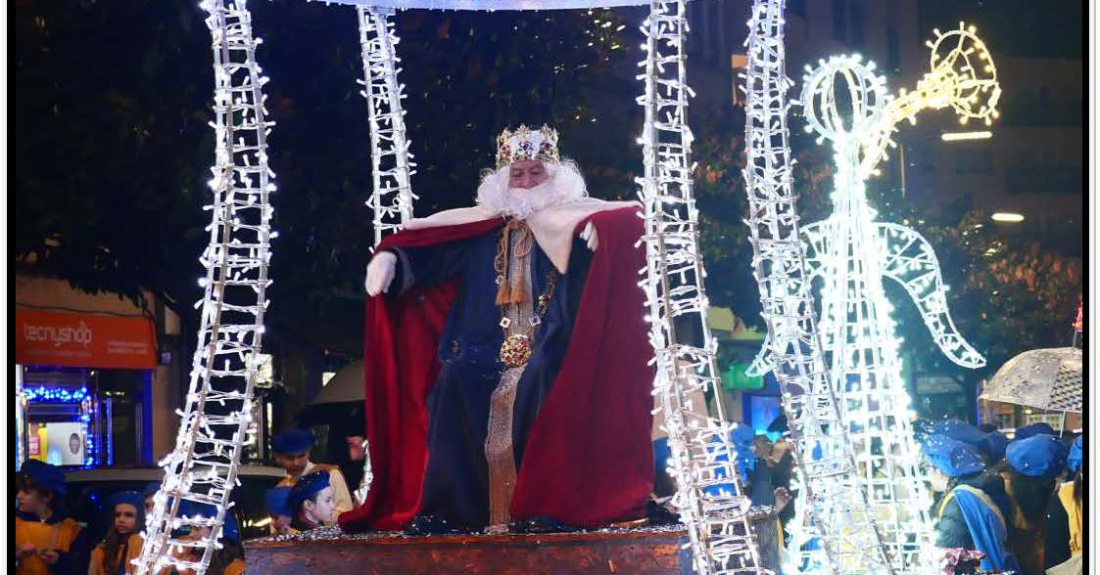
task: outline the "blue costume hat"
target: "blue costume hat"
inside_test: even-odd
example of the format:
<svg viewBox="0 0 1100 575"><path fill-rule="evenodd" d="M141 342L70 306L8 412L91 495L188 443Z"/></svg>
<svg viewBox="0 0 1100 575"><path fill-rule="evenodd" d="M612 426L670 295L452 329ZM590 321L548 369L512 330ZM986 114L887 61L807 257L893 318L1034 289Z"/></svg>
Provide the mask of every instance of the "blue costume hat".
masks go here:
<svg viewBox="0 0 1100 575"><path fill-rule="evenodd" d="M980 472L986 468L984 463L973 447L961 441L956 440L944 435L937 434L929 437L923 447L926 455L930 462L938 469L950 477L959 477Z"/></svg>
<svg viewBox="0 0 1100 575"><path fill-rule="evenodd" d="M292 517L298 512L304 502L326 488L330 487L330 478L328 473L324 471L315 471L301 477L290 490L287 497L287 507Z"/></svg>
<svg viewBox="0 0 1100 575"><path fill-rule="evenodd" d="M1061 471L1066 459L1065 449L1059 440L1052 435L1040 434L1011 442L1008 446L1006 452L1006 459L1010 467L1018 473L1024 476L1050 478L1057 476Z"/></svg>
<svg viewBox="0 0 1100 575"><path fill-rule="evenodd" d="M136 491L122 491L114 494L109 497L107 501L107 508L113 512L114 508L120 504L128 504L134 506L139 513L143 512L143 502L144 498L142 494Z"/></svg>
<svg viewBox="0 0 1100 575"><path fill-rule="evenodd" d="M1083 459L1083 435L1077 437L1071 445L1067 460L1067 467L1071 474L1075 474L1081 467Z"/></svg>
<svg viewBox="0 0 1100 575"><path fill-rule="evenodd" d="M60 496L64 496L66 492L66 488L64 475L60 468L53 465L36 460L28 460L23 465L21 469L21 473L25 474L34 484L38 488L49 491Z"/></svg>
<svg viewBox="0 0 1100 575"><path fill-rule="evenodd" d="M978 446L979 450L983 451L988 454L994 462L1002 460L1005 455L1005 451L1009 441L1006 435L998 431L987 433Z"/></svg>
<svg viewBox="0 0 1100 575"><path fill-rule="evenodd" d="M289 486L270 488L265 493L265 500L264 507L266 512L270 515L278 515L291 516L293 515L288 506L288 497L291 490Z"/></svg>
<svg viewBox="0 0 1100 575"><path fill-rule="evenodd" d="M181 516L201 516L205 518L212 518L216 516L216 509L213 505L186 500L182 500L180 504L178 514ZM240 542L240 533L233 512L227 509L223 516L222 537L233 542Z"/></svg>
<svg viewBox="0 0 1100 575"><path fill-rule="evenodd" d="M307 431L301 429L294 428L283 431L273 437L272 442L273 451L277 454L286 455L294 455L306 453L312 446L314 441L313 435Z"/></svg>
<svg viewBox="0 0 1100 575"><path fill-rule="evenodd" d="M977 447L984 438L988 435L975 426L967 422L955 419L951 419L938 422L932 425L929 431L930 435L943 435L955 440Z"/></svg>
<svg viewBox="0 0 1100 575"><path fill-rule="evenodd" d="M1043 434L1052 436L1056 434L1053 428L1048 424L1044 422L1040 422L1038 423L1030 424L1016 429L1014 439L1019 440L1025 439L1037 435Z"/></svg>
<svg viewBox="0 0 1100 575"><path fill-rule="evenodd" d="M160 482L153 482L146 485L142 493L142 499L144 499L154 495L159 491L160 487Z"/></svg>

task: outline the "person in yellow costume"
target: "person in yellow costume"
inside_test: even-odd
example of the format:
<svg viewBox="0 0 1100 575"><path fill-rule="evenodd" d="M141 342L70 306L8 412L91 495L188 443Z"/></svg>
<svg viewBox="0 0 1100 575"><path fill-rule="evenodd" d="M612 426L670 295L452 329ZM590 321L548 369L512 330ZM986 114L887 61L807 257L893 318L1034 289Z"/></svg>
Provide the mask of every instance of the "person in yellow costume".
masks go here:
<svg viewBox="0 0 1100 575"><path fill-rule="evenodd" d="M1056 488L1048 504L1044 535L1046 548L1044 562L1048 574L1060 566L1066 565L1055 572L1070 569L1069 565L1083 553L1085 540L1083 532L1084 505L1083 500L1084 481L1083 450L1083 436L1078 436L1071 446L1067 462L1067 467L1071 480ZM1077 569L1081 568L1078 562Z"/></svg>
<svg viewBox="0 0 1100 575"><path fill-rule="evenodd" d="M141 533L144 527L144 510L141 493L128 491L115 494L109 501L108 509L111 514L111 524L102 542L93 549L91 560L88 566L88 575L130 575L136 571L136 566L131 562L140 557L143 544Z"/></svg>
<svg viewBox="0 0 1100 575"><path fill-rule="evenodd" d="M17 490L18 508L15 521L15 575L85 575L87 568L87 537L82 525L71 518L64 512L62 499L66 493L64 476L59 468L36 460L26 461L17 478Z"/></svg>

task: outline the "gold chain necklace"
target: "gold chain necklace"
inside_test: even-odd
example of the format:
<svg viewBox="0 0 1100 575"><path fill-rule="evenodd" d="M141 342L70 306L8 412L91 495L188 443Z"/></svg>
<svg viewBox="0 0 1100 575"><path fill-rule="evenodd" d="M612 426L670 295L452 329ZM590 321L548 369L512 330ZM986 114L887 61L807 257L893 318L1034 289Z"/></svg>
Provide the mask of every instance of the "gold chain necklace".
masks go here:
<svg viewBox="0 0 1100 575"><path fill-rule="evenodd" d="M502 304L502 316L500 325L504 333L504 338L499 355L501 361L507 368L517 368L525 365L533 353L532 343L534 332L539 326L554 292L560 273L553 267L547 276L547 285L535 303L533 315L528 319L525 326L515 326L519 332L513 332L513 320L505 315L508 305L522 305L522 302ZM512 230L525 226L521 222L517 223L513 220L503 230L494 264L497 285L507 285L508 252L510 247L509 235ZM513 254L516 259L529 255L533 250L528 245L521 254Z"/></svg>

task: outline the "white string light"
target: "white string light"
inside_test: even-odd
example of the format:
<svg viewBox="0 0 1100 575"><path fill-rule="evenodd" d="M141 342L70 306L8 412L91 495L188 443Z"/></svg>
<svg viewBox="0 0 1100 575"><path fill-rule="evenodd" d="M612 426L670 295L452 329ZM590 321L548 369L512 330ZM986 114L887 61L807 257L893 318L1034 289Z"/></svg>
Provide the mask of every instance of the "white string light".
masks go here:
<svg viewBox="0 0 1100 575"><path fill-rule="evenodd" d="M932 47L932 71L924 76L915 90L893 99L887 92L885 79L873 72L874 66L857 55L833 57L807 72L801 100L809 130L832 142L835 151L834 212L825 220L805 227L802 231L810 278L824 279L822 294L824 346L863 484L868 493L895 570L900 573L925 573L938 569L931 562L931 521L927 512L931 504L911 426L912 411L898 351L900 344L883 287L884 276L901 284L918 307L939 348L956 364L973 368L986 364L984 358L960 336L947 310L946 290L935 254L929 243L913 229L897 224L874 222L875 212L867 203L865 182L885 153L897 124L925 109L952 107L960 117L992 121L999 96L992 59L972 29L960 24L960 29L938 36ZM750 371L757 373L769 367L774 357L765 349ZM804 530L791 541L794 548L802 547L813 535ZM848 96L850 109L839 110L839 94ZM976 60L984 63L980 72L970 63Z"/></svg>
<svg viewBox="0 0 1100 575"><path fill-rule="evenodd" d="M860 482L852 448L828 372L819 339L804 248L800 241L799 220L792 187L790 150L786 120L789 106L786 93L790 83L785 74L783 0L754 0L747 41L749 64L746 74L746 129L747 165L745 173L750 208L749 225L754 254L753 264L768 330L768 347L776 361L771 364L780 387L800 477L799 494L803 501L798 510L807 516L814 531L793 534L820 542L820 554L796 548L784 571L893 574L866 492ZM798 532L801 525L790 525Z"/></svg>
<svg viewBox="0 0 1100 575"><path fill-rule="evenodd" d="M199 283L205 289L201 307L201 325L187 393L175 449L160 462L166 473L145 526L143 552L135 562L138 575L151 575L169 567L204 574L219 543L225 513L231 513L230 491L238 484L237 473L241 450L252 442L252 401L260 357L270 260L270 193L275 191L274 174L267 166L266 140L274 123L266 120L262 87L266 82L254 53L261 40L253 37L246 0L206 0L200 5L208 14L206 22L211 32L215 71L214 122L216 160L209 183L214 200L203 209L211 211L210 242L199 259L207 273ZM210 505L215 510L211 517L181 516L180 507L184 501ZM173 531L187 527L193 530L210 529L207 535L174 536ZM196 560L191 553L202 553Z"/></svg>
<svg viewBox="0 0 1100 575"><path fill-rule="evenodd" d="M646 263L639 286L646 292L650 341L655 351L656 377L654 383L655 413L663 412L670 450L669 472L677 480L677 492L673 500L687 529L695 573L702 575L759 575L773 573L761 567L758 547L746 514L751 503L741 489L730 438L731 427L724 419L716 360L717 343L706 320L709 305L704 288L705 271L698 245L698 212L692 192L693 166L689 155L693 137L685 117L691 91L687 84L684 47L688 28L685 0L654 0L641 30L645 35L643 68L644 94L637 99L646 112L642 137L644 177L637 179L644 208ZM715 417L708 416L706 405L693 405L691 397L710 391L716 403ZM689 324L702 334L703 347L694 346L677 329ZM707 489L720 484L728 489Z"/></svg>
<svg viewBox="0 0 1100 575"><path fill-rule="evenodd" d="M400 58L396 55L396 46L400 42L391 19L393 8L357 7L365 79L357 82L365 88L360 92L368 102L373 183L373 192L368 202L373 214L374 243L376 247L385 234L395 231L413 217L413 204L417 197L412 193L411 180L415 166L407 137L404 118L405 114L401 101L405 98L404 87L398 80Z"/></svg>

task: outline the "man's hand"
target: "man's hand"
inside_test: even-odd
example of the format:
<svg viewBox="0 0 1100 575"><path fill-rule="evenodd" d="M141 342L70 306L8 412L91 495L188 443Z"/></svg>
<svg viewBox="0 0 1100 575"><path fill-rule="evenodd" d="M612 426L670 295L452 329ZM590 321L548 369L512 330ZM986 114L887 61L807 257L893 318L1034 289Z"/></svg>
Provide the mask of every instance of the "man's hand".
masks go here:
<svg viewBox="0 0 1100 575"><path fill-rule="evenodd" d="M387 292L395 276L397 258L392 252L384 251L374 256L367 268L365 282L365 286L368 296L373 297L385 292Z"/></svg>
<svg viewBox="0 0 1100 575"><path fill-rule="evenodd" d="M44 550L40 556L45 563L49 565L53 565L58 561L60 557L60 553L56 550Z"/></svg>
<svg viewBox="0 0 1100 575"><path fill-rule="evenodd" d="M586 240L588 249L594 252L598 247L599 242L597 233L593 223L589 221L580 235L581 239Z"/></svg>
<svg viewBox="0 0 1100 575"><path fill-rule="evenodd" d="M791 493L785 488L779 487L774 490L775 504L775 509L777 513L782 512L792 499Z"/></svg>

